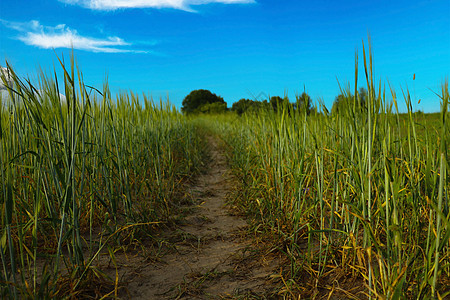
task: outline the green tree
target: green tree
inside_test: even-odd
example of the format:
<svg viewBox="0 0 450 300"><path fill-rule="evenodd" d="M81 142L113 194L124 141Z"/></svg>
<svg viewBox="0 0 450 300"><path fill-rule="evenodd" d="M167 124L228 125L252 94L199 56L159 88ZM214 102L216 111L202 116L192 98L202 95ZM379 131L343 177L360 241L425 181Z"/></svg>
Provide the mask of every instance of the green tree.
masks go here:
<svg viewBox="0 0 450 300"><path fill-rule="evenodd" d="M253 101L249 99L245 99L243 98L238 101L233 103L232 108L231 106L231 111L235 112L239 115L240 115L247 111L253 105Z"/></svg>
<svg viewBox="0 0 450 300"><path fill-rule="evenodd" d="M182 107L181 109L183 113L190 114L188 113L202 112L201 107L208 104L215 103L219 103L224 104L226 109L226 104L223 98L209 91L209 90L200 89L189 92L191 93L185 97L182 103Z"/></svg>
<svg viewBox="0 0 450 300"><path fill-rule="evenodd" d="M308 115L311 111L312 107L312 100L310 96L305 92L303 92L300 96L296 95L296 98L295 109L302 111L305 111L305 109Z"/></svg>
<svg viewBox="0 0 450 300"><path fill-rule="evenodd" d="M344 106L349 104L349 100L348 99L353 96L350 96L350 97L343 94L338 94L340 95L336 96L334 101L333 104L331 112L333 114L337 114L345 108L346 107Z"/></svg>
<svg viewBox="0 0 450 300"><path fill-rule="evenodd" d="M333 103L332 110L332 114L335 114L341 112L345 109L350 108L352 111L354 106L356 112L365 112L366 108L366 102L368 98L368 94L367 90L362 86L357 93L356 99L350 92L345 92L338 95L335 99Z"/></svg>
<svg viewBox="0 0 450 300"><path fill-rule="evenodd" d="M198 111L202 113L214 114L225 113L227 110L227 105L226 103L214 102L215 103L210 103L202 105L198 108Z"/></svg>
<svg viewBox="0 0 450 300"><path fill-rule="evenodd" d="M239 115L240 115L247 112L258 112L261 110L266 109L270 107L269 103L266 100L262 102L254 100L246 99L243 98L233 104L231 110Z"/></svg>
<svg viewBox="0 0 450 300"><path fill-rule="evenodd" d="M269 102L271 106L274 111L278 111L279 107L280 109L284 106L283 105L289 104L289 100L287 97L283 98L282 98L279 96L274 96L270 98Z"/></svg>
<svg viewBox="0 0 450 300"><path fill-rule="evenodd" d="M368 99L368 92L366 88L362 87L359 89L358 96L360 107L362 109L364 109L366 107L366 103Z"/></svg>

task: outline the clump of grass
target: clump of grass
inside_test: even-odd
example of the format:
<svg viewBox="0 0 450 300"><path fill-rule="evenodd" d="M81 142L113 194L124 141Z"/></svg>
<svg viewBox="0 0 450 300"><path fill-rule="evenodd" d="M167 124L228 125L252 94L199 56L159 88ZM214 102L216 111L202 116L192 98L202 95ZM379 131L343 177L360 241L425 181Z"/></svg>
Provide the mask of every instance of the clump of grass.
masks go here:
<svg viewBox="0 0 450 300"><path fill-rule="evenodd" d="M407 89L401 92L409 110L406 115L398 112L396 92L391 88L387 94L385 85L374 80L372 51L369 40L369 51L363 43L363 66L368 94L367 100L362 102L357 92L359 65L358 55L355 60L355 92L351 93L350 87L341 90L349 104L341 108L338 113L323 112L309 116L286 106L276 112L270 111L236 117L225 116L208 121L229 145L231 162L242 186L240 203L256 220L258 228L277 233L284 241L279 247L291 261L291 267L284 276L290 277L288 290L292 292L296 285L298 293L307 289L328 296L338 293L346 297L366 298L401 298L446 297L450 295L447 284L450 273L449 212L448 143L450 134L448 118L449 95L447 80L442 86L442 91L437 94L442 106L439 123L413 114L411 97ZM333 282L339 282L340 288L334 288ZM310 278L303 283L299 278Z"/></svg>
<svg viewBox="0 0 450 300"><path fill-rule="evenodd" d="M86 86L72 56L69 66L61 61L64 78L39 73L39 84L20 78L9 64L10 78L2 78L9 93L8 99L1 99L0 112L0 249L2 270L0 274L0 293L3 298L79 296L86 283L95 279L102 281L106 278L94 265L100 253L112 247L125 245L153 230L160 223L168 220L182 188L182 181L195 171L199 164L202 145L192 124L167 102L156 103L144 95L140 97L131 92L112 97L107 82L101 90Z"/></svg>

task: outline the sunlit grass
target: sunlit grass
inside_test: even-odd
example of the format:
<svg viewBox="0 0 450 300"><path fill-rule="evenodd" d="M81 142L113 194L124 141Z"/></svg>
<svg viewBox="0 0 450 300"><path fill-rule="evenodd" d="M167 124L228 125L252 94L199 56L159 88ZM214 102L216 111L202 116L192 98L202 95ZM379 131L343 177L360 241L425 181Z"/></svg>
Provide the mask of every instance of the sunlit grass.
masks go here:
<svg viewBox="0 0 450 300"><path fill-rule="evenodd" d="M285 275L292 280L287 283L286 290L296 289L311 296L318 285L330 295L339 291L333 284L344 278L354 278L353 282L360 282L359 288L352 292L355 296L385 299L443 297L449 296L448 279L450 274L449 211L448 145L450 134L448 118L448 83L444 82L436 96L441 102L442 111L438 116L413 113L409 91L403 91L401 100L392 89L374 81L371 50L363 53L364 68L368 97L365 107L361 107L349 89L342 91L351 104L333 115L324 113L313 116L297 113L285 107L276 113L247 114L239 118L226 116L210 120L231 148L231 161L241 182L240 204L257 220L258 227L279 234L287 244L286 248L280 247L291 260L291 268ZM409 111L401 115L397 109L397 101L405 101ZM309 272L311 280L307 283L296 281L304 272ZM354 77L358 78L358 58ZM307 284L311 289L304 289ZM355 79L355 96L357 83Z"/></svg>
<svg viewBox="0 0 450 300"><path fill-rule="evenodd" d="M93 279L102 277L101 271L96 269L93 263L100 253L111 246L118 245L141 233L151 232L154 226L169 219L173 206L181 191L182 181L194 172L199 163L202 146L193 126L171 105L163 102L156 104L145 96L139 97L131 92L112 97L107 84L99 91L84 85L82 73L77 69L72 58L70 65L62 64L64 79L40 74L38 85L18 77L10 66L13 81L8 87L10 99L3 99L0 108L0 207L1 211L0 234L0 247L2 267L0 278L1 298L48 297L76 296ZM65 94L65 99L60 98L60 92Z"/></svg>
<svg viewBox="0 0 450 300"><path fill-rule="evenodd" d="M230 164L240 184L237 202L253 218L255 231L277 236L275 247L286 255L290 263L289 268L283 269L281 294L330 297L340 293L346 297L391 299L410 298L444 298L449 296L450 254L448 149L450 133L448 81L435 94L441 102L441 113L432 115L415 113L408 90L401 91L401 96L388 86L374 80L370 45L363 50L361 61L356 57L354 92L349 87L341 91L350 105L340 107L338 113L321 112L309 115L305 110L295 110L286 103L275 111L269 110L237 116L233 114L187 119L168 103L155 104L151 99L128 92L112 97L107 83L99 90L84 85L82 74L71 60L70 66L61 62L64 78L39 74L39 84L34 84L12 73L13 82L8 84L10 100L3 99L0 108L0 253L1 257L0 290L2 298L53 298L82 296L81 291L105 275L94 265L101 252L109 253L114 262L114 247L128 245L174 215L173 205L182 190L182 182L199 167L203 147L198 127L210 128L226 142ZM362 61L368 100L362 106L357 92L359 67ZM404 101L409 111L401 114L398 110L398 101Z"/></svg>

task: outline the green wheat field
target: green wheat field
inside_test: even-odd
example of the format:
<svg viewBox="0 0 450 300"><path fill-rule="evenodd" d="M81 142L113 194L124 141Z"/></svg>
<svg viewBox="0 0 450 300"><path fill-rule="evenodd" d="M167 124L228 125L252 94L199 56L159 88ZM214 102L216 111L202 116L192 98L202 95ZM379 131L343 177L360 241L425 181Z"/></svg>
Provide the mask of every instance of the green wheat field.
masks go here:
<svg viewBox="0 0 450 300"><path fill-rule="evenodd" d="M183 184L200 171L204 157L204 133L213 134L224 143L230 166L238 182L236 204L249 218L254 232L277 242L287 261L279 294L287 299L305 293L300 283L307 276L342 289L360 289L371 299L421 299L450 297L450 226L449 151L450 135L448 82L444 81L434 97L441 103L441 113L425 114L414 111L409 90L396 91L373 77L372 57L370 49L355 59L355 81L342 91L350 104L339 109L339 113L329 113L317 103L317 113L311 114L286 104L276 109L238 115L233 113L184 115L169 103L128 92L112 96L106 81L103 87L92 87L84 85L82 72L73 59L68 64L60 61L64 76L40 73L36 83L17 76L10 65L12 81L2 76L10 96L0 106L0 297L13 299L76 298L92 283L105 278L103 271L95 266L101 252L109 254L113 262L115 250L133 243L169 220L183 191ZM364 107L358 100L357 88L361 83L368 91ZM397 106L405 102L408 111L400 113ZM92 298L115 297L113 291ZM362 71L366 80L362 83L356 80ZM113 289L119 278L111 278ZM354 287L342 284L350 280L354 283Z"/></svg>

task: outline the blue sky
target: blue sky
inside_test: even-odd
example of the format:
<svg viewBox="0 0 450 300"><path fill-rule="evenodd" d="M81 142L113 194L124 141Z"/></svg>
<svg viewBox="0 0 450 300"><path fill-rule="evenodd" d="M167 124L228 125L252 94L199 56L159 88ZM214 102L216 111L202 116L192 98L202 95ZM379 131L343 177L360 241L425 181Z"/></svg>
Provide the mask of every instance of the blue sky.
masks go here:
<svg viewBox="0 0 450 300"><path fill-rule="evenodd" d="M4 67L6 59L23 76L36 77L39 67L49 72L58 64L55 53L68 59L73 45L77 61L83 73L86 84L101 88L106 76L113 93L125 90L152 95L155 100L169 96L171 102L179 108L184 97L194 89L208 89L224 98L229 106L241 98L251 98L287 94L292 99L305 88L314 100L322 99L329 109L339 90L337 79L342 84L354 84L354 70L355 50L362 56L362 39L366 42L369 31L373 45L375 77L387 85L388 80L400 97L402 88L409 88L416 108L429 112L439 110L439 99L432 91L439 91L443 80L450 75L450 0L406 1L402 0L354 1L318 0L314 1L250 0L0 0L0 65ZM360 86L364 83L361 71Z"/></svg>

